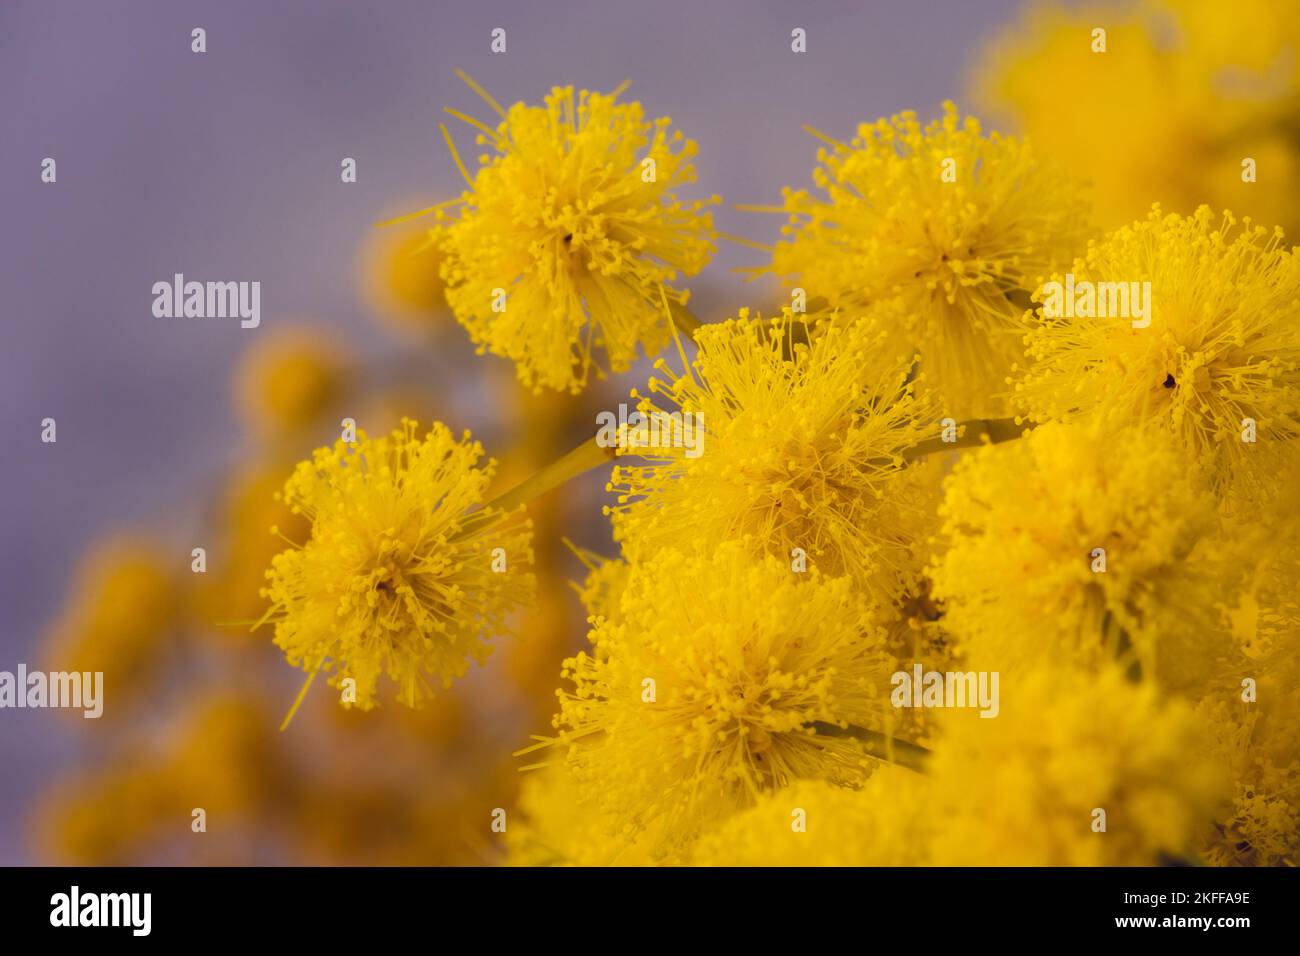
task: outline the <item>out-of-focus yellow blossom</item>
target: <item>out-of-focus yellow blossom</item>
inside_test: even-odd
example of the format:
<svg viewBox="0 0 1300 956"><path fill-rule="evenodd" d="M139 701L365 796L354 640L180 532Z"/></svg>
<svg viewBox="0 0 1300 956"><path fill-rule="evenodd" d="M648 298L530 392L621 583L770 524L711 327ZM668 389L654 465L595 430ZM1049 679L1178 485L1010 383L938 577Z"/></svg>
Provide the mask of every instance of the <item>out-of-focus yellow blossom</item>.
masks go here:
<svg viewBox="0 0 1300 956"><path fill-rule="evenodd" d="M334 670L333 686L350 677L355 681L355 704L365 710L375 705L377 681L384 672L398 685L397 700L411 707L434 693L426 677L440 678L444 688L491 652L487 637L503 628L508 611L528 601L533 586L530 524L482 503L496 465L493 461L478 465L484 449L466 435L459 441L439 422L421 440L415 422L407 420L400 429L374 440L358 430L356 444L340 440L299 465L282 493L291 510L312 522L310 539L274 557L264 593L273 603L265 618L275 622L275 641L292 664L310 672Z"/></svg>
<svg viewBox="0 0 1300 956"><path fill-rule="evenodd" d="M196 612L202 624L215 628L226 639L236 639L247 633L246 627L234 626L257 620L265 612L265 603L258 594L265 581L265 570L284 542L268 532L273 525L291 540L304 540L310 531L310 524L303 515L293 513L276 493L282 488L287 468L256 462L238 470L229 476L220 506L217 527L220 544L211 552L215 558L197 583Z"/></svg>
<svg viewBox="0 0 1300 956"><path fill-rule="evenodd" d="M962 459L949 481L942 509L948 546L933 566L936 595L945 602L944 624L976 666L1021 675L1047 666L1095 669L1115 659L1171 686L1186 687L1208 679L1234 649L1216 606L1225 595L1199 547L1215 528L1213 501L1166 433L1153 429L1108 430L1095 424L1048 424L1038 428L1017 441L985 448Z"/></svg>
<svg viewBox="0 0 1300 956"><path fill-rule="evenodd" d="M916 661L925 661L930 665L952 656L951 640L943 628L943 610L932 594L932 583L928 578L919 583L914 592L905 594L897 606L894 618L886 624L891 652L904 664Z"/></svg>
<svg viewBox="0 0 1300 956"><path fill-rule="evenodd" d="M273 790L283 786L276 773L276 724L273 716L260 701L250 700L247 695L222 692L204 696L185 719L188 727L166 765L170 785L177 793L192 800L192 806L218 808L227 813L255 813L269 798Z"/></svg>
<svg viewBox="0 0 1300 956"><path fill-rule="evenodd" d="M506 745L485 748L484 741L504 715L501 710L487 722L481 704L497 705L497 670L487 670L428 701L420 709L387 708L365 711L340 709L332 694L308 698L295 716L292 743L281 757L292 784L272 797L265 809L266 835L286 841L287 857L271 856L272 862L288 858L308 865L409 866L486 864L499 856L501 835L491 832L491 809L512 808L521 774ZM272 689L273 707L282 708L282 691ZM271 722L265 732L281 741ZM505 726L496 734L511 736Z"/></svg>
<svg viewBox="0 0 1300 956"><path fill-rule="evenodd" d="M426 229L395 225L372 231L361 256L362 282L367 301L377 318L397 329L426 333L436 328L450 313L445 297L441 274L442 254Z"/></svg>
<svg viewBox="0 0 1300 956"><path fill-rule="evenodd" d="M737 814L700 839L691 862L704 866L915 866L927 863L932 813L928 800L929 782L924 776L904 768L880 767L858 791L820 781L800 781L787 788L765 794L755 806Z"/></svg>
<svg viewBox="0 0 1300 956"><path fill-rule="evenodd" d="M417 421L425 419L434 420L440 410L445 410L448 404L452 401L437 383L422 382L417 380L389 384L380 393L368 395L359 405L359 412L354 417L357 423L374 434L385 434L400 427L404 419L411 419Z"/></svg>
<svg viewBox="0 0 1300 956"><path fill-rule="evenodd" d="M1300 119L1300 73L1295 52L1300 43L1300 7L1275 0L1247 0L1229 5L1215 0L1154 0L1123 9L1107 4L1067 8L1041 4L1032 5L1023 19L996 39L983 58L976 83L980 98L1015 121L1043 152L1094 184L1098 218L1106 229L1128 223L1157 201L1178 212L1189 213L1202 203L1235 209L1293 230L1300 226L1300 209L1293 186L1300 169L1293 136ZM1243 182L1243 159L1256 160L1256 182ZM1106 30L1105 52L1093 52L1097 27Z"/></svg>
<svg viewBox="0 0 1300 956"><path fill-rule="evenodd" d="M459 202L459 212L433 231L445 257L442 269L448 303L479 349L513 360L524 385L578 392L584 387L601 348L613 372L626 371L641 346L649 355L659 352L669 339L669 320L662 305L661 287L672 302L685 304L689 292L672 288L680 274L693 275L707 264L715 248L709 202L682 202L674 191L694 181L695 143L670 130L668 118L648 121L639 102L618 103L621 88L610 95L557 86L540 107L516 103L507 112L486 96L502 120L495 130L471 120L481 132L476 142L492 146Z"/></svg>
<svg viewBox="0 0 1300 956"><path fill-rule="evenodd" d="M513 866L649 866L665 862L652 855L655 838L653 832L624 837L617 836L618 825L587 799L571 770L562 764L555 764L542 769L528 772L524 777L519 798L518 815L506 830L507 863Z"/></svg>
<svg viewBox="0 0 1300 956"><path fill-rule="evenodd" d="M180 862L245 863L266 844L251 835L258 825L274 814L272 808L292 791L292 780L283 774L274 750L274 718L259 704L241 696L204 692L180 716L162 747L133 743L106 769L80 773L59 787L42 802L38 828L48 849L60 860L75 865L135 865L144 861L175 858ZM194 830L196 808L203 811L203 825L222 835L218 838Z"/></svg>
<svg viewBox="0 0 1300 956"><path fill-rule="evenodd" d="M602 653L594 658L584 653L565 662L564 675L575 687L560 694L561 711L553 722L584 797L619 827L616 835L626 842L663 819L659 852L686 847L704 827L753 802L761 793L803 777L857 782L871 763L852 738L815 736L813 723L882 727L891 717L886 684L891 662L882 649L883 633L871 623L872 607L847 577L832 578L812 569L801 575L776 558L754 561L752 543L737 540L695 557L668 549L633 565L617 618L596 623L591 641Z"/></svg>
<svg viewBox="0 0 1300 956"><path fill-rule="evenodd" d="M911 379L912 360L884 358L878 341L857 326L829 327L808 344L794 340L797 323L789 316L774 320L751 319L743 309L738 320L702 327L696 335L700 350L692 368L666 382L652 377L649 391L662 396L672 411L642 400L643 414L689 414L702 436L697 455L685 446L635 450L648 465L615 467L608 488L619 494L612 512L615 536L633 563L662 549L748 538L755 550L791 563L800 548L809 564L831 575L848 574L884 608L920 576L914 543L926 537L928 503L922 466L908 466L903 454L923 440L939 434L939 415L927 392Z"/></svg>
<svg viewBox="0 0 1300 956"><path fill-rule="evenodd" d="M308 742L319 748L297 771L292 818L277 829L295 834L295 850L306 863L317 865L460 865L488 863L499 856L501 835L491 832L493 808L513 808L520 775L507 747L483 746L485 722L477 710L489 671L427 702L421 709L383 708L365 713L343 710L322 696L306 703L295 721L295 752Z"/></svg>
<svg viewBox="0 0 1300 956"><path fill-rule="evenodd" d="M258 435L275 437L301 430L316 421L344 393L347 362L342 351L320 331L307 326L296 325L276 328L259 337L241 359L234 381L234 399L244 424Z"/></svg>
<svg viewBox="0 0 1300 956"><path fill-rule="evenodd" d="M81 560L74 575L67 606L47 634L48 656L52 670L102 673L114 700L126 701L132 692L146 686L166 655L165 642L181 622L184 596L178 571L188 568L188 555L184 550L171 557L157 544L137 534L119 534L98 542Z"/></svg>
<svg viewBox="0 0 1300 956"><path fill-rule="evenodd" d="M834 143L820 150L813 180L826 197L786 189L784 207L791 220L773 254L770 271L854 317L883 306L879 323L890 332L889 349L898 352L917 350L933 387L943 396L945 413L958 419L1006 413L1005 378L1022 353L1024 298L1041 278L1083 251L1090 217L1082 188L1040 159L1027 143L993 133L985 137L976 118L961 118L954 103L945 103L943 117L923 128L912 111L862 125L850 144Z"/></svg>
<svg viewBox="0 0 1300 956"><path fill-rule="evenodd" d="M467 789L459 782L450 785L447 780L422 776L420 780L376 785L373 781L353 776L321 781L326 789L311 795L291 824L298 836L306 863L321 866L468 866L489 864L499 859L500 850L483 832L499 797L486 788ZM420 761L420 754L410 754L411 764Z"/></svg>
<svg viewBox="0 0 1300 956"><path fill-rule="evenodd" d="M1205 750L1206 730L1186 703L1164 698L1153 683L1132 683L1114 666L1090 676L1058 668L1041 667L1002 683L1000 714L984 720L974 711L945 711L944 731L926 768L934 793L932 861L939 865L1077 866L1146 865L1189 857L1209 829L1227 791L1222 768ZM1096 810L1105 811L1105 832L1093 830L1102 821Z"/></svg>
<svg viewBox="0 0 1300 956"><path fill-rule="evenodd" d="M1090 245L1087 256L1073 265L1074 282L1113 283L1150 282L1150 315L1140 320L1125 315L1048 317L1042 305L1026 341L1031 362L1015 389L1032 417L1040 421L1094 412L1122 424L1153 421L1174 434L1195 460L1209 465L1222 482L1235 478L1266 481L1286 443L1300 435L1300 263L1283 247L1281 233L1249 225L1233 234L1234 218L1226 212L1221 220L1206 206L1191 216L1163 215L1157 205L1146 220L1121 229ZM1243 440L1250 419L1257 439Z"/></svg>
<svg viewBox="0 0 1300 956"><path fill-rule="evenodd" d="M160 768L145 768L131 762L121 761L100 772L81 772L58 783L44 794L36 811L35 831L42 850L57 865L125 865L137 860L142 844L149 844L161 820L158 796L168 785ZM189 829L183 817L174 821L177 831Z"/></svg>

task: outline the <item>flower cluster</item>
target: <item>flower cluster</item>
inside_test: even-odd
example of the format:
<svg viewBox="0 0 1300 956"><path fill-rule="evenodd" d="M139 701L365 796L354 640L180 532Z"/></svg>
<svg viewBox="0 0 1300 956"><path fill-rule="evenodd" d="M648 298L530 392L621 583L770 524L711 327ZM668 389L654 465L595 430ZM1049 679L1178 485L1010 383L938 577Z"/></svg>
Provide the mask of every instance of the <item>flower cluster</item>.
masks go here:
<svg viewBox="0 0 1300 956"><path fill-rule="evenodd" d="M645 394L630 392L642 414L683 415L705 423L704 454L671 447L622 452L606 490L618 558L597 562L581 592L591 615L590 649L565 662L555 733L528 750L549 755L528 791L526 833L510 847L517 863L1148 865L1163 862L1296 863L1300 850L1294 733L1300 705L1292 680L1300 613L1292 592L1300 534L1294 498L1300 394L1296 347L1300 268L1280 233L1201 208L1189 217L1162 213L1083 242L1079 198L1022 143L982 132L948 106L943 120L923 130L911 114L864 125L854 143L822 151L816 178L827 200L786 192L791 224L768 269L825 305L764 320L748 313L695 331L696 356L678 373L662 358ZM957 697L991 676L1007 704ZM890 694L928 671L950 685ZM949 157L966 157L969 180L947 179Z"/></svg>
<svg viewBox="0 0 1300 956"><path fill-rule="evenodd" d="M780 275L793 298L774 318L749 311L703 326L686 318L670 282L705 265L712 227L701 205L681 205L668 191L689 180L692 153L630 103L564 89L539 108L516 105L479 138L497 149L431 232L449 305L480 346L514 359L523 384L579 390L602 346L614 371L677 340L631 403L644 421L691 424L693 440L632 442L630 420L612 445L598 435L487 505L480 448L438 426L421 442L410 423L387 439L338 442L297 467L283 500L308 526L306 541L271 561L268 617L291 664L355 682L355 705L371 707L384 672L410 707L427 697L426 674L450 683L482 657L531 587L529 537L516 512L574 476L615 459L605 509L617 556L570 546L588 572L577 593L588 614L587 646L563 660L551 732L535 737L507 858L518 864L1008 864L1295 863L1300 852L1294 675L1300 616L1293 593L1300 529L1292 488L1300 468L1300 267L1280 232L1201 207L1187 216L1162 211L1109 232L1093 230L1089 194L1027 140L987 132L949 103L929 126L910 112L861 124L850 143L826 139L812 176L820 194L786 189L784 237L757 272ZM533 616L548 627L562 616L545 597Z"/></svg>
<svg viewBox="0 0 1300 956"><path fill-rule="evenodd" d="M1041 150L1075 174L1094 183L1096 215L1103 228L1119 227L1140 216L1156 201L1184 213L1203 203L1231 208L1295 232L1300 226L1300 205L1292 185L1300 167L1292 133L1300 116L1300 73L1295 66L1295 51L1300 41L1300 11L1295 4L1256 0L1227 4L1208 0L1142 0L1124 7L1107 3L1029 5L1023 18L990 42L974 81L979 97L1031 137Z"/></svg>

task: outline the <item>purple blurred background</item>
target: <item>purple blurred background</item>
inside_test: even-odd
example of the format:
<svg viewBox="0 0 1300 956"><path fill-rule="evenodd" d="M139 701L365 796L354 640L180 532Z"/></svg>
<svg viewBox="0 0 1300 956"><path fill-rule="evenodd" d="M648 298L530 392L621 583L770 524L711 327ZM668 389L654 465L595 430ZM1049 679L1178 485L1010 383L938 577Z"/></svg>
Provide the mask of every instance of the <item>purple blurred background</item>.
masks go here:
<svg viewBox="0 0 1300 956"><path fill-rule="evenodd" d="M945 97L964 103L966 71L982 40L1017 13L1017 0L917 0L863 3L718 0L447 2L247 2L4 0L0 4L0 279L5 305L0 407L4 426L0 670L40 666L39 635L60 606L76 558L91 538L126 525L183 522L235 451L239 433L227 392L238 354L279 321L304 316L340 329L361 350L395 347L365 314L356 257L372 223L414 197L446 198L462 186L435 125L445 104L482 116L482 106L452 73L463 67L504 103L538 100L556 83L605 90L631 78L631 96L699 141L699 195L722 194L719 229L770 242L780 221L732 211L732 202L773 202L784 185L806 185L816 147L801 125L847 137L856 122L911 107L930 117ZM65 723L52 711L0 710L0 864L31 862L30 804L51 776L77 756ZM176 272L201 280L259 280L262 284L262 327L243 331L237 321L154 319L150 286ZM729 269L754 262L756 253L725 243L705 275L712 309L764 304ZM357 158L359 182L340 183L340 160ZM506 55L488 51L493 27L509 31ZM807 29L808 54L790 53L790 30ZM40 421L58 419L58 443L40 443ZM57 159L58 183L40 182L41 159ZM208 53L191 53L190 30L206 28Z"/></svg>

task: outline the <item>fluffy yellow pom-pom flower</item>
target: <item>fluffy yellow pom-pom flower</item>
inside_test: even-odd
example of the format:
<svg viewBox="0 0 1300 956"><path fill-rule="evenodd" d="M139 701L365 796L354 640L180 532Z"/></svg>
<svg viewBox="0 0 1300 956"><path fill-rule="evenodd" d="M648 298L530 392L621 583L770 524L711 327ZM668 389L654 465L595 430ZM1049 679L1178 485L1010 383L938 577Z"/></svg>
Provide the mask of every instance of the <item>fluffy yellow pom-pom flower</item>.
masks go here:
<svg viewBox="0 0 1300 956"><path fill-rule="evenodd" d="M446 257L443 267L447 301L480 349L513 360L523 384L577 392L585 386L597 347L603 349L613 372L626 371L640 346L653 355L669 341L669 319L662 307L661 286L670 300L684 305L689 293L671 287L680 274L693 275L705 266L716 248L708 202L681 202L674 191L694 180L695 143L670 130L668 118L647 121L640 103L618 103L619 90L609 95L556 87L540 107L517 103L506 112L488 97L502 119L495 131L474 122L496 153L484 156L455 218L434 233Z"/></svg>
<svg viewBox="0 0 1300 956"><path fill-rule="evenodd" d="M1021 320L1027 296L1039 279L1083 251L1089 216L1082 188L1039 159L1027 143L993 133L985 137L976 118L961 118L955 105L946 102L942 118L923 128L912 111L860 126L855 140L821 149L813 180L826 196L820 199L804 191L786 191L784 209L789 213L788 240L777 244L769 270L855 316L866 308L889 304L881 321L893 332L893 350L919 350L924 368L946 402L945 412L959 419L1005 413L1005 377L1023 353Z"/></svg>
<svg viewBox="0 0 1300 956"><path fill-rule="evenodd" d="M859 791L820 781L800 781L787 788L767 794L755 806L737 814L701 839L692 857L693 864L707 866L915 866L927 863L929 819L928 780L918 773L900 768L880 767Z"/></svg>
<svg viewBox="0 0 1300 956"><path fill-rule="evenodd" d="M695 334L700 350L691 370L666 382L652 378L650 388L704 428L703 444L694 458L687 449L667 448L645 453L650 465L615 467L608 489L619 493L613 513L615 537L634 562L663 548L748 538L756 550L790 562L798 549L812 565L831 575L848 574L883 607L889 605L920 573L915 548L931 509L921 465L908 466L903 453L939 432L939 415L928 394L912 380L910 358L887 359L878 341L857 327L828 327L805 344L796 333L805 327L789 317L768 321L750 318L743 309L738 320L703 327Z"/></svg>
<svg viewBox="0 0 1300 956"><path fill-rule="evenodd" d="M521 785L517 814L506 831L507 863L513 866L646 866L673 861L657 860L651 855L656 834L642 833L625 842L610 835L619 829L617 822L606 817L598 807L592 805L570 769L563 765L554 765L542 770L527 773Z"/></svg>
<svg viewBox="0 0 1300 956"><path fill-rule="evenodd" d="M265 618L275 623L275 640L292 664L310 672L334 669L333 685L351 677L355 682L355 706L374 707L378 680L385 672L398 686L397 700L411 707L433 693L426 675L439 679L445 687L490 653L489 635L503 628L508 611L530 599L533 584L530 522L481 504L496 463L478 464L484 450L466 435L459 441L439 422L420 440L415 421L405 420L401 429L375 440L358 431L356 443L339 441L300 464L285 485L283 496L293 512L304 514L312 524L309 540L274 557L263 594L273 602Z"/></svg>
<svg viewBox="0 0 1300 956"><path fill-rule="evenodd" d="M233 382L234 401L245 424L256 433L274 439L307 427L344 394L347 363L343 350L324 332L306 325L290 325L278 329L256 343L242 358Z"/></svg>
<svg viewBox="0 0 1300 956"><path fill-rule="evenodd" d="M1153 429L1107 430L1096 424L1042 425L1017 441L981 450L963 459L947 483L943 511L947 548L934 564L935 593L945 604L944 624L976 666L1002 671L1031 672L1044 666L1096 668L1116 658L1174 686L1204 681L1232 651L1230 636L1215 607L1229 592L1216 584L1217 566L1196 550L1215 529L1213 501L1167 435Z"/></svg>
<svg viewBox="0 0 1300 956"><path fill-rule="evenodd" d="M1233 208L1284 225L1290 232L1300 226L1300 207L1293 186L1300 168L1292 132L1300 118L1300 73L1293 62L1300 39L1300 6L1275 0L1146 0L1140 3L1027 4L1021 20L1001 33L985 54L979 70L979 94L996 112L1008 114L1044 153L1092 184L1099 224L1110 229L1137 218L1157 200L1178 211L1190 211L1202 202ZM1243 175L1247 158L1252 176Z"/></svg>
<svg viewBox="0 0 1300 956"><path fill-rule="evenodd" d="M169 633L182 624L185 594L172 557L158 543L133 533L112 536L97 542L80 561L65 609L48 634L50 664L56 670L103 672L119 701L145 693L169 646Z"/></svg>
<svg viewBox="0 0 1300 956"><path fill-rule="evenodd" d="M427 340L450 324L441 271L442 255L428 229L403 225L376 231L368 240L359 261L360 284L365 294L367 304L377 319L397 331L412 333L414 338Z"/></svg>
<svg viewBox="0 0 1300 956"><path fill-rule="evenodd" d="M1150 283L1150 315L1136 319L1122 314L1045 317L1046 301L1026 340L1031 363L1016 386L1022 402L1036 421L1097 412L1122 424L1149 420L1172 432L1196 459L1211 465L1221 480L1266 481L1285 443L1300 435L1300 262L1283 247L1281 233L1248 225L1233 236L1234 218L1226 212L1221 222L1207 206L1192 216L1162 215L1157 205L1145 220L1123 228L1090 245L1086 259L1074 263L1074 282Z"/></svg>
<svg viewBox="0 0 1300 956"><path fill-rule="evenodd" d="M1177 700L1165 703L1154 684L1133 684L1113 666L1094 676L1043 668L1008 682L999 717L986 720L969 711L952 711L927 768L935 794L932 854L937 865L1073 866L1148 865L1189 856L1208 830L1227 790L1221 766L1205 751L1206 730L1187 705Z"/></svg>
<svg viewBox="0 0 1300 956"><path fill-rule="evenodd" d="M784 561L752 561L748 542L731 542L705 557L666 551L633 566L617 622L599 621L593 639L601 656L582 654L565 662L565 674L576 686L563 693L555 725L581 793L621 829L613 836L625 841L655 824L663 826L658 852L686 847L707 824L752 803L763 792L804 777L858 782L871 762L852 738L816 735L814 723L880 727L888 720L888 656L882 651L884 634L871 624L871 607L847 578L793 573Z"/></svg>

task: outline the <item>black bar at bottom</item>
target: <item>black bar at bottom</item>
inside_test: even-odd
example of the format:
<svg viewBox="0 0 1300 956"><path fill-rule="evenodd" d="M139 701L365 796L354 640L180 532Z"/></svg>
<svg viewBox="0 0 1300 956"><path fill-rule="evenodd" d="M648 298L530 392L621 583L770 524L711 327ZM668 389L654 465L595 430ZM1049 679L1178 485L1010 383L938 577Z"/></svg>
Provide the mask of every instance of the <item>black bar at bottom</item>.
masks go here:
<svg viewBox="0 0 1300 956"><path fill-rule="evenodd" d="M1095 870L1007 869L815 870L765 869L586 870L582 869L42 868L0 870L0 930L7 941L28 937L75 938L79 944L211 943L286 942L301 947L314 943L423 941L432 947L450 946L467 933L495 943L506 932L522 932L534 944L572 944L586 935L593 950L617 949L617 938L630 944L643 933L653 937L677 928L725 941L810 930L806 949L842 930L865 946L888 930L919 931L926 944L943 939L1030 940L1129 935L1150 941L1194 935L1230 942L1260 929L1274 935L1294 924L1300 882L1295 870L1172 868Z"/></svg>

